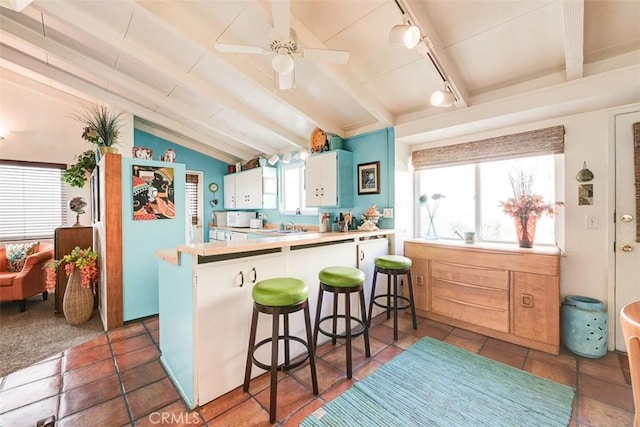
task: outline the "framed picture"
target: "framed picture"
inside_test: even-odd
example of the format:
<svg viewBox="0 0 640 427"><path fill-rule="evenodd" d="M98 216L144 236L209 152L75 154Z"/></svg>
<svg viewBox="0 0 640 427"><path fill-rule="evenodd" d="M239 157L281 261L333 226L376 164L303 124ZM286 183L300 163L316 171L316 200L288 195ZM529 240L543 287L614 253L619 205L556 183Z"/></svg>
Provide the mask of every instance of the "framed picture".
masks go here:
<svg viewBox="0 0 640 427"><path fill-rule="evenodd" d="M380 194L380 161L376 162L360 164L358 166L358 194Z"/></svg>

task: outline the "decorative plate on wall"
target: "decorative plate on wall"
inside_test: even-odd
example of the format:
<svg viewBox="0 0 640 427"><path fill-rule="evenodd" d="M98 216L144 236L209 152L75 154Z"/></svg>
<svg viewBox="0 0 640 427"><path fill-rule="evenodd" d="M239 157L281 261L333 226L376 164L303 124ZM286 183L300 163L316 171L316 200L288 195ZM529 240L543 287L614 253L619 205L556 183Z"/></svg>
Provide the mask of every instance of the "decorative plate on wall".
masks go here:
<svg viewBox="0 0 640 427"><path fill-rule="evenodd" d="M310 143L311 151L315 153L319 153L324 151L325 145L327 141L326 134L324 131L319 128L315 128L312 133L310 139Z"/></svg>

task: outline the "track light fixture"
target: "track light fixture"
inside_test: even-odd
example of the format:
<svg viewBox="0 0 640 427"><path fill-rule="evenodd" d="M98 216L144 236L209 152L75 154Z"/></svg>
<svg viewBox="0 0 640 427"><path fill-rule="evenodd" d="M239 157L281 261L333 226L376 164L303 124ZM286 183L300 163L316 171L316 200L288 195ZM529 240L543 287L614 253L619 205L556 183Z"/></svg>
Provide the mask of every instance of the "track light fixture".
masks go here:
<svg viewBox="0 0 640 427"><path fill-rule="evenodd" d="M268 163L271 165L275 165L280 159L278 154L274 154L268 159Z"/></svg>
<svg viewBox="0 0 640 427"><path fill-rule="evenodd" d="M442 108L450 107L454 104L455 100L455 94L451 91L449 86L446 81L444 84L444 90L438 90L433 92L430 99L431 105L437 107L444 107Z"/></svg>
<svg viewBox="0 0 640 427"><path fill-rule="evenodd" d="M415 25L411 25L405 14L403 24L394 26L389 33L389 43L394 46L403 47L410 49L416 48L421 39L420 29Z"/></svg>
<svg viewBox="0 0 640 427"><path fill-rule="evenodd" d="M286 164L290 163L292 156L291 152L285 152L282 156L282 161L285 165Z"/></svg>

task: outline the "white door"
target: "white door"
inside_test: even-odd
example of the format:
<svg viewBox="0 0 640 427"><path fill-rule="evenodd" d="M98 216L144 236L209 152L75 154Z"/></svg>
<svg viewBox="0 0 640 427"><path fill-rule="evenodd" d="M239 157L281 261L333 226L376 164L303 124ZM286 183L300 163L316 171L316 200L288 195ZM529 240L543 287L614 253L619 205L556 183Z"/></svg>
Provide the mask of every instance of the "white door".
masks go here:
<svg viewBox="0 0 640 427"><path fill-rule="evenodd" d="M187 211L186 220L186 232L188 243L202 243L204 239L203 217L204 213L203 200L203 173L199 171L186 171L186 207Z"/></svg>
<svg viewBox="0 0 640 427"><path fill-rule="evenodd" d="M620 312L623 306L633 301L640 300L640 243L636 241L636 225L638 220L635 203L634 163L634 143L632 125L640 121L640 111L616 115L615 125L616 145L616 190L615 275L615 296L616 350L626 351L624 340L620 323Z"/></svg>

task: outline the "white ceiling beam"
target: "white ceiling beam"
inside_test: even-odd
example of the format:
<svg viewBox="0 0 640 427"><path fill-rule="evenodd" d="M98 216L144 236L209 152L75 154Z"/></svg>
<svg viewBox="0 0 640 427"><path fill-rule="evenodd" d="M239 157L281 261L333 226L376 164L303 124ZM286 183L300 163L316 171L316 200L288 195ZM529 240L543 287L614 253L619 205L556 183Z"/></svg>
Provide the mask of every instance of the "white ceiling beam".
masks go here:
<svg viewBox="0 0 640 427"><path fill-rule="evenodd" d="M228 139L232 142L243 144L263 153L273 153L277 148L264 144L237 138L235 132L227 127L220 125L215 126L204 117L199 117L199 112L192 109L185 109L183 104L164 96L160 95L155 91L147 87L140 82L94 60L49 38L45 38L41 34L11 20L4 16L0 16L0 26L3 30L29 44L34 47L42 49L59 60L78 68L89 72L103 80L115 83L126 90L137 94L150 101L169 110L173 117L180 118L181 117L189 122L194 122L208 130L219 138Z"/></svg>
<svg viewBox="0 0 640 427"><path fill-rule="evenodd" d="M449 58L443 46L436 28L428 17L426 13L421 13L419 19L409 5L407 0L397 0L409 18L412 23L420 28L422 37L424 37L424 43L419 43L415 49L422 54L426 56L431 55L439 65L443 73L445 78L455 93L457 98L455 104L458 108L468 106L470 97L462 76L457 67Z"/></svg>
<svg viewBox="0 0 640 427"><path fill-rule="evenodd" d="M107 92L88 82L56 68L48 65L39 60L29 57L7 45L0 45L0 58L44 76L57 82L83 92L93 97L109 104L116 105L132 114L153 122L161 123L166 127L202 143L241 159L248 160L255 157L255 153L245 151L235 145L219 140L208 134L199 132L179 122L153 112L115 94Z"/></svg>
<svg viewBox="0 0 640 427"><path fill-rule="evenodd" d="M152 53L148 50L125 38L120 34L107 27L98 19L80 12L64 2L43 2L36 4L37 9L98 39L129 56L135 58L169 78L177 81L179 85L210 100L214 104L235 112L258 124L266 131L275 135L286 143L294 147L306 146L307 141L290 131L268 120L227 94L201 81L170 62ZM128 2L134 7L135 13L141 13L151 17L167 31L175 32L175 29L161 20L144 8L134 2ZM232 138L247 145L255 144L255 142L248 141L246 135L236 132ZM225 133L230 134L231 130L227 129ZM273 152L267 149L263 152ZM182 37L181 33L175 35Z"/></svg>
<svg viewBox="0 0 640 427"><path fill-rule="evenodd" d="M584 47L584 0L562 0L563 18L563 30L565 57L566 77L567 81L582 78L584 75L584 59L583 55Z"/></svg>

